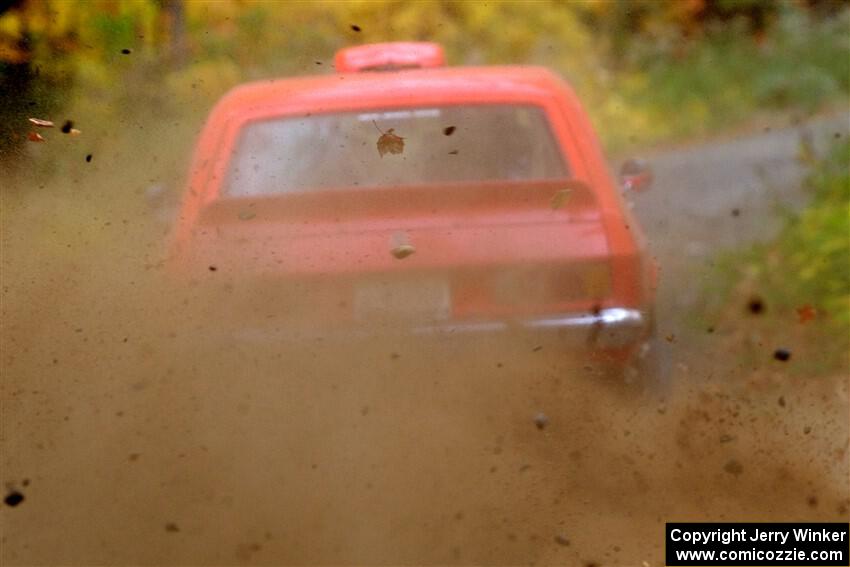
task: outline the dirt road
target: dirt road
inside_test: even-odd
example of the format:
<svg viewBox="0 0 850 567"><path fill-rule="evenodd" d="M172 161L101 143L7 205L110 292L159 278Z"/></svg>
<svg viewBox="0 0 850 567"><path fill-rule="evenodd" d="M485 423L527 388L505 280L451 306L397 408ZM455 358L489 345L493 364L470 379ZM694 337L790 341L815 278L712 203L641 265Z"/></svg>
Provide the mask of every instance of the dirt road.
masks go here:
<svg viewBox="0 0 850 567"><path fill-rule="evenodd" d="M4 239L6 253L23 261L3 278L8 291L3 332L2 479L8 492L24 495L19 505L2 507L2 564L535 564L612 565L661 565L665 521L835 521L848 519L848 377L740 390L733 375L718 380L714 371L721 354L698 344L685 316L715 252L767 236L775 229L772 201L801 206L798 130L791 128L654 155L658 187L634 201L661 266L662 331L679 336L666 353L679 381L672 399L632 399L617 385L600 381L590 368L564 360L553 345L528 336L476 341L381 339L366 344L263 349L236 344L214 349L199 348L188 329L171 326L155 270L142 269L147 251L111 253L107 271L103 261L52 269L33 258L23 235ZM847 136L847 122L834 119L811 123L816 146L835 133ZM9 305L8 297L30 299Z"/></svg>

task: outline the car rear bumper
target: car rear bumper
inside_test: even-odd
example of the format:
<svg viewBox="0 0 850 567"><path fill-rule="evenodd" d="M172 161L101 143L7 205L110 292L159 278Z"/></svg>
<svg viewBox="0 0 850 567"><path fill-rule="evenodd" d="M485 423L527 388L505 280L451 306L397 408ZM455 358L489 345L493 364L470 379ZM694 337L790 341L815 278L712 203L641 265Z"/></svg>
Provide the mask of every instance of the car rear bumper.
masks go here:
<svg viewBox="0 0 850 567"><path fill-rule="evenodd" d="M637 345L649 335L651 318L647 312L632 308L607 308L594 313L565 313L530 318L462 321L450 320L420 324L398 323L314 328L301 326L270 328L244 327L234 331L232 339L263 343L285 341L356 339L385 334L417 336L453 337L476 335L497 335L517 332L556 336L560 345L582 349L622 350Z"/></svg>
<svg viewBox="0 0 850 567"><path fill-rule="evenodd" d="M412 329L413 334L446 334L493 333L523 330L530 331L554 332L578 346L584 346L600 348L621 348L636 344L648 335L650 326L649 317L642 311L631 308L607 308L595 313L571 313L516 320L477 321L471 322L443 322L436 324L417 326Z"/></svg>

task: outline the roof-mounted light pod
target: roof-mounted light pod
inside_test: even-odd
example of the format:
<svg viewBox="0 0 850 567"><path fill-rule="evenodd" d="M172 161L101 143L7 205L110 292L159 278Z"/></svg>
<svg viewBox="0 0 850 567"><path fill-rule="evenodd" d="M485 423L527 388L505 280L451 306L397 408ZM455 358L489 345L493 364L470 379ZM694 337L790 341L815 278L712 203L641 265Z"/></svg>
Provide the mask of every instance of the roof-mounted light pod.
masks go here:
<svg viewBox="0 0 850 567"><path fill-rule="evenodd" d="M342 49L335 54L334 62L337 72L392 71L406 69L428 68L441 67L445 65L445 57L443 49L439 44L428 42L392 42L364 45Z"/></svg>

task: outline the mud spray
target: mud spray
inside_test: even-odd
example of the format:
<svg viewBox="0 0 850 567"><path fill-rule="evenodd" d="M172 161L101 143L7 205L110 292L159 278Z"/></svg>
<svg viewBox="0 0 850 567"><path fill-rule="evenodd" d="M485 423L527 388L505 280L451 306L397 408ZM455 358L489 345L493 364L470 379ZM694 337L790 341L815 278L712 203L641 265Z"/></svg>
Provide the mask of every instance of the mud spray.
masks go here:
<svg viewBox="0 0 850 567"><path fill-rule="evenodd" d="M676 386L666 399L640 395L602 378L587 363L563 355L556 342L529 336L412 339L395 335L348 341L255 342L210 340L227 322L191 309L204 299L195 288L174 289L161 270L166 229L147 208L146 183L129 187L118 178L145 178L125 156L119 172L74 173L65 186L38 194L26 178L3 195L2 478L8 494L19 494L3 509L2 564L479 564L662 565L664 521L847 521L847 377L796 384L786 388L739 388L740 373L719 371L716 353L705 351L669 361L676 370ZM687 281L667 272L667 282Z"/></svg>

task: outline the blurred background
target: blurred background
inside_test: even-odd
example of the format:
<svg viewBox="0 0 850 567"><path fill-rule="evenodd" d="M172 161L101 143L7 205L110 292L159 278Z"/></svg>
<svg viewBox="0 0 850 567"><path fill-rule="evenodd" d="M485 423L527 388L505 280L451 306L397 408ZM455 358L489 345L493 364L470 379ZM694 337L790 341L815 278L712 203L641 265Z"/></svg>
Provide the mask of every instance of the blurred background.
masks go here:
<svg viewBox="0 0 850 567"><path fill-rule="evenodd" d="M363 43L396 40L424 40L442 42L453 65L539 63L557 70L577 89L611 151L717 132L743 122L758 113L782 111L812 112L844 101L848 91L847 56L848 2L837 0L685 0L667 3L648 0L581 2L415 2L393 1L305 2L252 2L225 0L219 2L139 1L4 1L0 14L0 58L4 93L2 150L7 159L23 146L16 123L29 113L74 115L81 123L110 122L116 126L159 120L191 129L220 95L239 82L295 75L333 73L332 56L338 48Z"/></svg>

